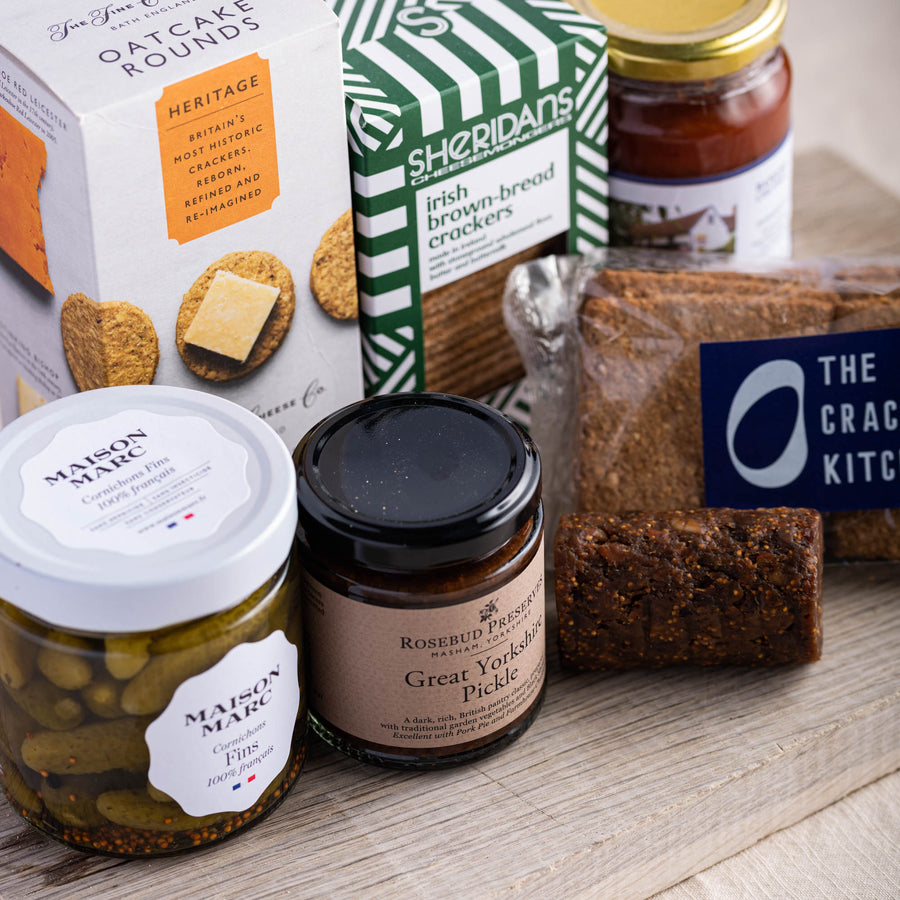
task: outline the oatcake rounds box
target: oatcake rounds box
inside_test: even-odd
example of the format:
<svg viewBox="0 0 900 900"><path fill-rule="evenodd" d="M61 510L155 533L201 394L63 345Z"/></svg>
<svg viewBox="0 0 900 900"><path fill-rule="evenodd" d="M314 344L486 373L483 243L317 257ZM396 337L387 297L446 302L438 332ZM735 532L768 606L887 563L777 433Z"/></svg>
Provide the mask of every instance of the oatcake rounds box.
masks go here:
<svg viewBox="0 0 900 900"><path fill-rule="evenodd" d="M523 375L520 359L502 319L502 292L509 271L519 262L552 253L579 252L606 245L608 233L607 186L606 34L603 25L576 12L565 0L371 0L328 0L341 19L344 50L344 78L350 151L366 392L372 394L424 388L484 398Z"/></svg>
<svg viewBox="0 0 900 900"><path fill-rule="evenodd" d="M322 416L363 396L355 281L345 278L353 248L333 226L346 218L351 205L338 17L320 0L130 0L110 5L44 0L39 4L5 4L0 14L0 418L4 422L62 395L109 385L159 383L215 392L248 408L272 425L290 447Z"/></svg>

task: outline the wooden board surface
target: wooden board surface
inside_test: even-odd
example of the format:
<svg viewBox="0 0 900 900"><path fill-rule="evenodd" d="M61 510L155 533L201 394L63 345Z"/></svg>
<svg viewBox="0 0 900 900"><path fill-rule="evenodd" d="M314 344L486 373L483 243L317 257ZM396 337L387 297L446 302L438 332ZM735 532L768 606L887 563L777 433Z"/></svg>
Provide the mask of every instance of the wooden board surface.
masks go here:
<svg viewBox="0 0 900 900"><path fill-rule="evenodd" d="M804 667L771 670L693 669L584 675L561 673L552 644L548 694L541 716L521 740L493 758L441 773L398 773L357 764L313 741L310 761L285 803L264 821L223 845L172 859L126 861L83 854L44 839L4 805L0 807L0 898L132 898L399 897L613 897L617 900L646 897L734 853L900 767L900 568L889 564L827 566L825 585L825 656L820 662ZM863 233L853 251L900 252L900 202L877 192L875 208L862 209L869 183L827 153L797 160L798 256L837 251L834 240ZM834 192L844 193L841 233L816 238L822 220L815 208L835 203Z"/></svg>
<svg viewBox="0 0 900 900"><path fill-rule="evenodd" d="M900 199L892 195L838 155L827 150L809 152L798 157L795 166L793 232L793 255L798 258L808 258L825 254L900 254Z"/></svg>

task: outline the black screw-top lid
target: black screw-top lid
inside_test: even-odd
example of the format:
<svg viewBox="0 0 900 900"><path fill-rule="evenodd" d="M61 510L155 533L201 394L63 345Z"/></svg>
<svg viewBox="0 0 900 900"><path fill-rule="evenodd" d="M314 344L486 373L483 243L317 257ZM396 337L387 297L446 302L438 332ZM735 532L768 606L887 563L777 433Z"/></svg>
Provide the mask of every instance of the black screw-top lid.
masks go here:
<svg viewBox="0 0 900 900"><path fill-rule="evenodd" d="M306 435L293 453L298 472L299 522L312 549L323 548L329 556L376 568L397 571L421 571L487 555L507 542L531 519L540 504L541 468L537 448L524 430L496 410L477 401L442 393L419 392L378 396L348 406L323 420Z"/></svg>

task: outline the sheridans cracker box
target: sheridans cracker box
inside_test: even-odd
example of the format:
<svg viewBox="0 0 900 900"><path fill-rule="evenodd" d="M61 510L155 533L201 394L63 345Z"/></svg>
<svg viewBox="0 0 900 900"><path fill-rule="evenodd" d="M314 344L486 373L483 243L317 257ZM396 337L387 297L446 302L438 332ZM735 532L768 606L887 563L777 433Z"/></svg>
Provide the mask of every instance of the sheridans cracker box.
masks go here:
<svg viewBox="0 0 900 900"><path fill-rule="evenodd" d="M426 388L479 396L503 386L521 374L518 354L503 325L501 300L504 281L515 263L552 252L581 252L607 243L606 35L602 25L581 15L562 0L372 0L331 0L343 28L344 76L350 150L366 392L371 394Z"/></svg>
<svg viewBox="0 0 900 900"><path fill-rule="evenodd" d="M338 18L321 0L233 0L229 2L138 0L98 6L70 0L43 0L38 4L4 4L0 16L0 342L0 414L5 422L45 401L80 390L119 384L164 383L215 392L255 411L292 446L321 416L362 396L361 360L350 224L350 188Z"/></svg>

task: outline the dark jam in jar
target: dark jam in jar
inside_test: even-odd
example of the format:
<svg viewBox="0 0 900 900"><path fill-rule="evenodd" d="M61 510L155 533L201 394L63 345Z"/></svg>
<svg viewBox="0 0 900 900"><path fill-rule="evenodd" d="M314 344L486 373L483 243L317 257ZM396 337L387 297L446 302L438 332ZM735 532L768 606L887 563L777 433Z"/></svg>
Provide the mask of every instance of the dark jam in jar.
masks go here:
<svg viewBox="0 0 900 900"><path fill-rule="evenodd" d="M575 5L606 24L609 35L609 99L610 241L613 245L701 251L734 252L742 256L788 257L791 251L792 157L790 110L791 72L788 58L779 41L788 0L710 0L704 3L660 5L641 0L624 4L619 0L577 0Z"/></svg>
<svg viewBox="0 0 900 900"><path fill-rule="evenodd" d="M527 730L541 706L546 675L543 528L540 456L522 428L484 404L447 394L417 393L378 396L338 411L314 428L297 447L300 549L304 566L304 610L309 659L311 720L316 731L333 746L357 759L386 766L428 768L467 762L504 746Z"/></svg>

